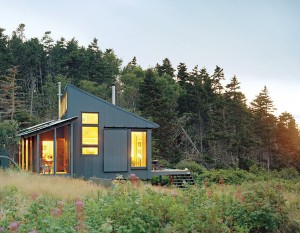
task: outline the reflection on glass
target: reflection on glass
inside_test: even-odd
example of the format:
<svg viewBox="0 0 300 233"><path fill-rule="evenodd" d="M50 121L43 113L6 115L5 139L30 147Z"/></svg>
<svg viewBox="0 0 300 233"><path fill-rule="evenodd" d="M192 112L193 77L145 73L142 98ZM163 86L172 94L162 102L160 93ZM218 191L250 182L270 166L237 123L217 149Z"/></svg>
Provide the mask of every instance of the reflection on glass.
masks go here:
<svg viewBox="0 0 300 233"><path fill-rule="evenodd" d="M98 143L98 127L89 127L83 126L82 129L82 144L85 145L97 145Z"/></svg>
<svg viewBox="0 0 300 233"><path fill-rule="evenodd" d="M98 147L82 147L82 154L87 155L98 155Z"/></svg>
<svg viewBox="0 0 300 233"><path fill-rule="evenodd" d="M82 124L98 124L98 113L82 113Z"/></svg>
<svg viewBox="0 0 300 233"><path fill-rule="evenodd" d="M146 132L131 132L131 166L134 167L146 167Z"/></svg>

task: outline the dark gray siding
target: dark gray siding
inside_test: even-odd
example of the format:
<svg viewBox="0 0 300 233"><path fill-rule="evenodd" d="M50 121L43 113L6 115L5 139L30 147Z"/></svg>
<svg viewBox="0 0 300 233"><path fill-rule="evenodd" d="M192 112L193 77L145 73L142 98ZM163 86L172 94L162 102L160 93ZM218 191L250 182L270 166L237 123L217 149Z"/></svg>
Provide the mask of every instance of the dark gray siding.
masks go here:
<svg viewBox="0 0 300 233"><path fill-rule="evenodd" d="M115 178L117 173L126 177L133 173L142 178L151 178L151 163L152 159L151 154L151 129L158 127L157 125L133 114L127 112L120 108L103 101L96 97L71 86L67 86L68 100L68 105L66 114L64 118L75 117L77 115L78 119L74 124L74 173L79 177L90 177ZM99 155L95 156L81 156L81 112L99 112ZM127 144L127 154L124 154L122 158L115 158L115 161L121 161L121 165L116 164L116 170L124 167L124 160L127 159L127 171L105 172L104 167L104 128L119 129L122 133L118 136L118 140L122 142L120 148L115 150L125 151L124 143ZM138 130L142 129L147 131L147 154L148 160L146 169L139 169L131 170L130 163L130 132L135 129ZM105 146L109 148L118 147L115 143L115 139L105 141L106 145ZM109 167L113 166L112 161L111 161Z"/></svg>
<svg viewBox="0 0 300 233"><path fill-rule="evenodd" d="M104 130L104 172L127 172L128 170L127 166L128 166L128 159L127 153L128 147L127 134L127 130L111 129L113 130Z"/></svg>

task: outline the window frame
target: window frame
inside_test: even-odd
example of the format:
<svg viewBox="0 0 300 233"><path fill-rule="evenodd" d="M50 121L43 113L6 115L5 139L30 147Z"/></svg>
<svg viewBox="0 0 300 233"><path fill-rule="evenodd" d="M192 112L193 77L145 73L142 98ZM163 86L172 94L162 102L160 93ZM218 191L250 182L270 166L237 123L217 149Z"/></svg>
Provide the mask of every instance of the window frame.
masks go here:
<svg viewBox="0 0 300 233"><path fill-rule="evenodd" d="M148 135L147 130L146 130L140 129L142 130L131 130L130 133L130 157L129 155L130 159L130 166L131 170L147 170L148 166L148 145L149 147L148 142ZM132 166L132 160L131 156L132 146L132 133L134 133L135 132L142 132L146 134L145 140L145 144L146 148L145 151L146 155L145 153L146 159L145 157L146 161L146 166Z"/></svg>
<svg viewBox="0 0 300 233"><path fill-rule="evenodd" d="M80 143L81 147L80 148L80 152L81 156L86 157L95 157L100 155L100 151L99 147L100 145L100 141L99 137L100 137L99 127L100 129L99 124L100 120L99 116L99 112L81 112L81 123L80 130L81 134L80 135ZM83 127L97 127L97 136L98 140L97 144L83 144ZM82 118L83 114L97 114L98 116L98 124L93 124L83 123L83 119ZM96 154L84 154L83 152L83 148L97 148L98 153Z"/></svg>

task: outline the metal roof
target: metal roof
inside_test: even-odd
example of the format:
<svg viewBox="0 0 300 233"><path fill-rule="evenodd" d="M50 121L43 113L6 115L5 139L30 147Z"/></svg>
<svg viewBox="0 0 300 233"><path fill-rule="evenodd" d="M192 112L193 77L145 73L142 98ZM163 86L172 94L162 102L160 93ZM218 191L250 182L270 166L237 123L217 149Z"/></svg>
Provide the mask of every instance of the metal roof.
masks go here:
<svg viewBox="0 0 300 233"><path fill-rule="evenodd" d="M18 136L23 137L25 137L38 134L39 133L47 131L69 124L77 119L77 117L74 117L70 118L61 120L53 121L55 120L45 122L34 126L29 127L18 132Z"/></svg>
<svg viewBox="0 0 300 233"><path fill-rule="evenodd" d="M105 100L95 95L81 89L71 84L67 84L63 93L63 95L68 92L67 88L72 88L91 97L98 100L99 101L108 105L112 107L120 110L132 116L140 119L146 122L152 126L151 128L158 128L159 126L159 125L147 119L129 111L124 109Z"/></svg>

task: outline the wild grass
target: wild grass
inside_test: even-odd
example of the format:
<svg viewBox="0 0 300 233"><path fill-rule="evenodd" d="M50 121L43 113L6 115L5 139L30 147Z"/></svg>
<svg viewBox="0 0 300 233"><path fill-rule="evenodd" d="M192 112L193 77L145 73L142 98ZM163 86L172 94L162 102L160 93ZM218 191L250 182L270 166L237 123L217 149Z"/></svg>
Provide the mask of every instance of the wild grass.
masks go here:
<svg viewBox="0 0 300 233"><path fill-rule="evenodd" d="M36 175L25 172L18 172L10 170L0 170L0 233L2 226L3 232L17 232L11 229L17 225L18 232L65 232L158 232L164 233L169 232L300 232L300 184L298 178L288 179L266 179L256 178L240 172L234 175L232 171L213 171L194 186L181 190L171 186L167 187L156 186L143 182L133 182L122 180L114 180L112 187L107 188L96 185L81 179L73 179L62 177ZM217 183L217 177L222 177Z"/></svg>
<svg viewBox="0 0 300 233"><path fill-rule="evenodd" d="M67 177L51 176L43 176L21 171L22 172L17 172L13 170L6 170L0 169L0 190L7 186L13 186L17 188L22 194L26 196L37 195L42 195L57 198L63 200L74 200L75 198L82 197L94 194L100 190L105 192L107 190L101 186L97 186L90 183L81 179L72 179Z"/></svg>

